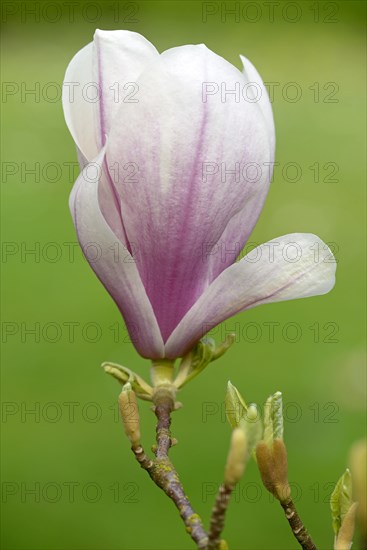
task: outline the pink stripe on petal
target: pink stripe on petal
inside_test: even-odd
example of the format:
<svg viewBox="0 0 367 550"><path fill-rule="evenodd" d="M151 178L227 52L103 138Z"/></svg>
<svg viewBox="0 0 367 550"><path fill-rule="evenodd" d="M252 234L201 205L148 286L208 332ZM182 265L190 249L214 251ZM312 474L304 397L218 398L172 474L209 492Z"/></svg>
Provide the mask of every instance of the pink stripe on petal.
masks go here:
<svg viewBox="0 0 367 550"><path fill-rule="evenodd" d="M135 32L123 30L105 31L97 29L94 36L94 76L99 85L101 94L97 106L99 111L100 131L100 146L103 146L112 126L115 121L116 115L123 101L138 101L139 93L136 81L143 69L151 63L159 55L155 47L141 35ZM123 124L123 120L119 119L118 124Z"/></svg>
<svg viewBox="0 0 367 550"><path fill-rule="evenodd" d="M259 165L271 159L267 126L258 105L250 102L222 101L220 95L209 95L207 101L203 101L203 83L217 82L219 87L223 81L229 90L246 83L242 73L230 64L203 46L186 46L165 51L159 60L144 71L139 79L139 104L122 104L118 117L125 123L113 126L107 151L108 167L118 165L121 171L121 177L116 185L121 201L121 213L128 240L138 245L137 266L155 313L165 342L186 313L205 290L219 270L206 252L218 242L233 218L252 200L251 212L241 220L240 236L247 235L254 225L253 210L258 216L259 208L268 185L268 179L263 175L260 181L250 182L230 174L236 163L243 164L253 162ZM123 168L130 163L137 167L134 177L130 178ZM214 174L203 173L204 167L208 162L218 169ZM222 163L227 171L223 180ZM261 199L252 199L258 194Z"/></svg>
<svg viewBox="0 0 367 550"><path fill-rule="evenodd" d="M86 159L91 162L104 143L116 114L122 102L129 98L134 91L133 86L140 73L158 53L154 46L140 34L129 31L107 31L97 30L94 37L94 41L83 48L74 56L67 68L64 80L62 97L65 120L76 144Z"/></svg>

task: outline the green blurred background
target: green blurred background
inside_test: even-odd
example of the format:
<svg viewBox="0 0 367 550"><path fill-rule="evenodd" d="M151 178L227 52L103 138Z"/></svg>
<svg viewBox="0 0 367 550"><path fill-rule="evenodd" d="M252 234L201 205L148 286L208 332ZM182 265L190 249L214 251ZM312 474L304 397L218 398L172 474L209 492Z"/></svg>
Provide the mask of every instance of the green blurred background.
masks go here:
<svg viewBox="0 0 367 550"><path fill-rule="evenodd" d="M290 475L301 515L321 549L333 548L328 499L332 486L347 466L349 446L364 434L365 379L364 338L364 220L365 112L364 33L365 11L364 2L250 2L107 2L74 2L71 16L66 2L4 2L2 64L4 82L2 151L3 167L3 269L2 472L3 548L7 550L47 550L188 549L193 547L171 502L157 489L133 459L116 415L117 383L103 373L99 365L106 360L117 361L147 376L149 364L135 353L116 308L75 246L74 230L68 210L68 196L74 179L65 163L76 161L74 145L64 122L58 91L69 59L92 38L95 28L133 30L144 34L161 51L172 46L202 42L240 68L240 52L253 61L266 82L275 82L273 106L276 124L278 168L263 212L250 241L259 243L290 232L313 232L333 245L339 262L336 287L328 296L265 306L239 315L215 331L218 340L235 329L239 340L227 354L181 392L184 408L174 414L173 430L180 443L171 453L194 507L208 521L215 488L221 479L230 432L224 418L222 405L228 378L241 390L247 400L262 404L269 393L282 389L285 403L285 433L290 459ZM232 549L289 549L297 547L277 503L273 503L260 484L256 466L251 462L230 509L224 535ZM145 446L154 442L154 418L148 404L142 403L141 413ZM23 91L39 86L39 101ZM303 96L294 102L294 81ZM276 323L273 342L269 337L269 323ZM226 8L239 10L234 15L226 14Z"/></svg>

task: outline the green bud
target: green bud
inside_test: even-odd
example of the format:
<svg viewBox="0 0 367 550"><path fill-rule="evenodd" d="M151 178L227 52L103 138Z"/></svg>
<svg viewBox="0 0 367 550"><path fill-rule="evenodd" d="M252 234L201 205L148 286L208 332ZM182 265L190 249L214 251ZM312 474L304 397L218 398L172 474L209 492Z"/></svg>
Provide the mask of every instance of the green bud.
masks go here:
<svg viewBox="0 0 367 550"><path fill-rule="evenodd" d="M291 497L291 492L288 480L288 470L287 451L283 439L283 424L282 401L282 394L278 391L266 400L264 414L264 430L263 439L257 444L256 451L257 462L264 485L281 503L286 504Z"/></svg>
<svg viewBox="0 0 367 550"><path fill-rule="evenodd" d="M252 453L254 458L256 461L256 456L255 449L257 444L262 438L263 432L263 428L259 412L255 404L251 404L248 408L244 416L239 423L240 427L245 431L247 442L247 447L248 459Z"/></svg>
<svg viewBox="0 0 367 550"><path fill-rule="evenodd" d="M226 464L224 478L224 483L228 486L232 487L239 482L243 474L246 462L247 448L247 444L245 432L240 428L235 428L232 433L231 442Z"/></svg>
<svg viewBox="0 0 367 550"><path fill-rule="evenodd" d="M102 364L102 367L106 373L114 377L119 383L123 385L130 382L132 388L138 397L142 399L148 400L152 399L153 392L153 388L142 378L137 374L129 369L125 367L115 363L106 362Z"/></svg>
<svg viewBox="0 0 367 550"><path fill-rule="evenodd" d="M216 347L217 348L214 350L212 362L213 361L217 359L223 355L233 344L235 341L236 337L237 336L233 333L227 335L225 340L223 343Z"/></svg>
<svg viewBox="0 0 367 550"><path fill-rule="evenodd" d="M278 391L274 394L270 396L267 400L265 404L264 415L264 440L270 447L275 439L279 439L283 440L283 424L282 401L282 393Z"/></svg>
<svg viewBox="0 0 367 550"><path fill-rule="evenodd" d="M240 426L241 421L246 418L248 408L243 398L235 386L229 381L228 381L226 394L225 399L225 408L226 414L228 421L232 428Z"/></svg>
<svg viewBox="0 0 367 550"><path fill-rule="evenodd" d="M207 337L202 338L197 344L192 351L187 354L183 359L179 367L177 376L174 382L175 387L179 389L185 385L203 371L209 364L217 359L225 353L233 343L235 339L235 335L231 334L226 338L225 342L217 346L213 338Z"/></svg>
<svg viewBox="0 0 367 550"><path fill-rule="evenodd" d="M345 473L340 477L330 498L330 504L333 529L336 536L338 536L339 531L345 517L353 503L352 496L352 477L349 469L346 469Z"/></svg>
<svg viewBox="0 0 367 550"><path fill-rule="evenodd" d="M262 437L263 429L261 419L256 404L247 405L242 396L234 385L229 381L227 385L227 390L225 398L225 407L227 419L233 429L240 427L245 432L247 443L247 458L248 460L252 453L256 461L255 447Z"/></svg>
<svg viewBox="0 0 367 550"><path fill-rule="evenodd" d="M256 404L250 404L247 411L247 417L249 421L255 421L259 419L259 413Z"/></svg>

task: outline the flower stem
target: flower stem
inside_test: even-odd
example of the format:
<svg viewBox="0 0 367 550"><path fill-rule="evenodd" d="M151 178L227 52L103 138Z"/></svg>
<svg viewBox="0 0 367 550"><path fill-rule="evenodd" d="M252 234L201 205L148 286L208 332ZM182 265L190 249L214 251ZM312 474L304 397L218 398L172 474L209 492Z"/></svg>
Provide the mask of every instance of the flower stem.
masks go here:
<svg viewBox="0 0 367 550"><path fill-rule="evenodd" d="M292 500L285 502L280 502L283 509L286 517L294 535L301 547L305 550L317 550L316 546L304 525L298 513Z"/></svg>
<svg viewBox="0 0 367 550"><path fill-rule="evenodd" d="M207 546L207 534L203 526L201 518L193 509L188 498L185 493L179 478L178 474L168 456L169 449L172 445L172 440L170 431L171 417L171 413L175 407L175 403L171 388L165 384L160 387L155 388L154 399L155 406L154 411L157 418L156 435L156 446L154 446L155 458L154 460L149 459L141 445L131 448L134 454L141 467L146 470L151 478L158 487L160 487L175 504L185 524L187 531L199 549L204 550Z"/></svg>
<svg viewBox="0 0 367 550"><path fill-rule="evenodd" d="M174 409L174 401L168 390L164 391L162 387L161 391L156 393L154 398L155 406L154 411L157 418L156 435L157 447L156 445L155 453L157 460L162 460L167 459L169 450L172 444L170 429L171 419L171 413Z"/></svg>
<svg viewBox="0 0 367 550"><path fill-rule="evenodd" d="M173 378L174 374L174 365L172 361L161 359L161 360L152 362L151 371L151 378L153 386L157 387L165 385L168 386L172 385Z"/></svg>
<svg viewBox="0 0 367 550"><path fill-rule="evenodd" d="M234 487L223 483L220 487L212 511L208 539L207 550L217 550L220 544L221 534L224 528L225 516Z"/></svg>

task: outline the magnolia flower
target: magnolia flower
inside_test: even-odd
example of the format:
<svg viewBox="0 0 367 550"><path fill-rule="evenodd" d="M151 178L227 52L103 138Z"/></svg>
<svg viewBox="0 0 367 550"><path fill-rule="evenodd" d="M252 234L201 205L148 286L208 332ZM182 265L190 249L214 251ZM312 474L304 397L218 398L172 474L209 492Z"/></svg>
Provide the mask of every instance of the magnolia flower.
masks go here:
<svg viewBox="0 0 367 550"><path fill-rule="evenodd" d="M315 235L296 233L280 237L262 245L236 262L260 214L268 191L274 157L275 134L271 105L261 77L249 61L242 56L243 73L203 45L187 45L170 49L161 54L142 36L134 32L97 30L93 41L78 52L68 66L63 87L63 106L67 124L77 146L81 170L70 197L70 207L79 242L89 263L121 311L135 347L142 356L153 359L182 357L210 329L236 313L262 304L328 293L334 284L335 261L328 247Z"/></svg>

